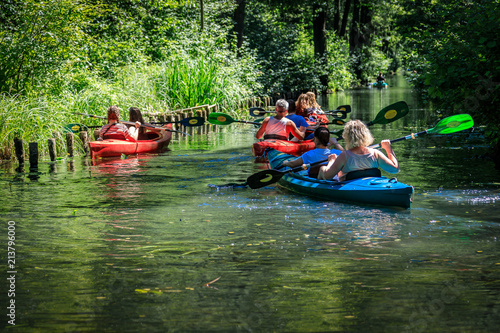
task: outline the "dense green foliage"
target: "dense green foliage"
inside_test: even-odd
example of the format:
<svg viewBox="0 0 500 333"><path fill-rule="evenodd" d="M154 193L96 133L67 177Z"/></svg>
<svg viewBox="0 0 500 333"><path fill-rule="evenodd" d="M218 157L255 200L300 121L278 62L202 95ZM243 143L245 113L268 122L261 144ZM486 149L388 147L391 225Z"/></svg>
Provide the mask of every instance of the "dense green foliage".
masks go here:
<svg viewBox="0 0 500 333"><path fill-rule="evenodd" d="M447 113L471 113L477 124L486 126L486 132L491 142L495 143L498 154L493 154L497 159L500 152L499 144L500 138L500 116L497 107L499 101L500 63L498 55L500 51L500 41L498 32L500 28L500 2L496 0L478 0L473 1L455 0L447 2L423 1L420 6L412 6L409 0L407 15L403 17L399 25L413 51L408 56L408 65L417 72L413 75L414 84L423 90L425 94Z"/></svg>

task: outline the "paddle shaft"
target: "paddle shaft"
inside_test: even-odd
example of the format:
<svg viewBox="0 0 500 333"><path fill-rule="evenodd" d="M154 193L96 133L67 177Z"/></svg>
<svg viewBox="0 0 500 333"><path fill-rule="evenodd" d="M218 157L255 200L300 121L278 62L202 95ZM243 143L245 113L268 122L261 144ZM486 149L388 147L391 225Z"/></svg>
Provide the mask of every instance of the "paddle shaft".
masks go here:
<svg viewBox="0 0 500 333"><path fill-rule="evenodd" d="M190 134L180 131L159 127L142 124L139 126L150 129L164 130L172 132L175 132L183 134L190 136ZM107 117L100 116L87 114L81 113L74 113L77 114L82 115L94 118L103 119L107 119ZM135 122L125 121L120 121L121 123L129 125L133 125L137 124Z"/></svg>
<svg viewBox="0 0 500 333"><path fill-rule="evenodd" d="M414 139L420 136L427 134L429 130L425 130L417 133L413 133L409 135L395 139L391 140L390 141L391 144L397 142L412 139ZM372 148L377 149L381 147L381 143L369 146L369 148Z"/></svg>

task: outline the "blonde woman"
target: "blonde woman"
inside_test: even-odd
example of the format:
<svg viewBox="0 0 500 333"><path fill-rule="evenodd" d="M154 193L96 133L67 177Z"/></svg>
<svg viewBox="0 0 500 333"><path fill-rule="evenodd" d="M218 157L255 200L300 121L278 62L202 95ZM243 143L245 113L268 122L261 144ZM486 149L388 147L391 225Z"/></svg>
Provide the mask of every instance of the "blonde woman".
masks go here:
<svg viewBox="0 0 500 333"><path fill-rule="evenodd" d="M372 144L374 140L372 135L364 123L358 120L351 120L345 124L342 137L344 138L346 150L338 155L334 154L330 155L328 165L321 167L317 178L325 180L331 179L340 172L339 176L341 180L345 179L345 175L350 172L355 171L376 168L380 168L385 171L391 173L399 173L399 164L393 151L391 145L390 140L385 140L381 141L381 147L386 151L387 156L378 150L367 147Z"/></svg>
<svg viewBox="0 0 500 333"><path fill-rule="evenodd" d="M296 103L295 104L295 113L300 116L306 118L308 117L306 109L310 108L310 104L309 97L307 94L301 94L297 99Z"/></svg>
<svg viewBox="0 0 500 333"><path fill-rule="evenodd" d="M321 108L321 107L316 101L315 94L312 92L307 92L306 95L308 96L309 102L309 107L313 109L314 113L318 114L322 114L324 113Z"/></svg>

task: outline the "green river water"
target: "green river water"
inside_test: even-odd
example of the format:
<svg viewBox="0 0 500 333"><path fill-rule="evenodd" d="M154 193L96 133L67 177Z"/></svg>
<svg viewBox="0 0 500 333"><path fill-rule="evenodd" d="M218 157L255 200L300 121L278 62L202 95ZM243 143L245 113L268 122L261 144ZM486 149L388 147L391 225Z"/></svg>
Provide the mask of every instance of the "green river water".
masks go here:
<svg viewBox="0 0 500 333"><path fill-rule="evenodd" d="M256 190L222 188L218 190L207 185L241 182L265 166L255 163L250 148L256 129L251 125L232 124L209 133L171 142L170 151L158 155L106 160L94 165L80 157L55 163L41 162L37 173L19 173L6 164L0 169L1 309L0 331L7 332L497 332L500 325L500 265L499 230L500 177L490 161L482 157L487 149L478 130L450 136L429 136L397 143L393 146L402 168L397 180L415 186L411 210L320 201L285 192L274 185ZM350 117L370 121L381 108L403 99L410 105L410 114L397 122L371 128L376 140L392 139L432 127L437 121L429 106L422 106L402 77L393 77L385 90L364 88L335 94L320 102L326 110L347 103L354 109ZM8 250L8 237L15 234L15 241Z"/></svg>

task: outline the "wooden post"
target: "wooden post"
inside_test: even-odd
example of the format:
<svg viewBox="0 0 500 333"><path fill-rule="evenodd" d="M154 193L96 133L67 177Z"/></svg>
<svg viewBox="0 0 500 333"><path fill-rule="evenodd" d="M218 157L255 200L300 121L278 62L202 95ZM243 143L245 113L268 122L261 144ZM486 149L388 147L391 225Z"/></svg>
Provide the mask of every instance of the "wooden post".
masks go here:
<svg viewBox="0 0 500 333"><path fill-rule="evenodd" d="M55 138L49 138L48 141L48 145L50 160L55 162L57 154L56 153L56 143Z"/></svg>
<svg viewBox="0 0 500 333"><path fill-rule="evenodd" d="M73 157L74 153L74 136L72 132L68 132L67 134L66 132L66 138L67 152L69 157Z"/></svg>
<svg viewBox="0 0 500 333"><path fill-rule="evenodd" d="M81 139L84 151L87 157L89 154L89 143L88 132L86 131L81 131L79 134L80 139Z"/></svg>
<svg viewBox="0 0 500 333"><path fill-rule="evenodd" d="M16 137L14 138L14 143L16 156L18 160L20 167L22 164L23 166L25 161L24 148L23 140Z"/></svg>
<svg viewBox="0 0 500 333"><path fill-rule="evenodd" d="M100 130L101 129L97 128L93 130L95 131L93 133L94 137L94 140L98 140L100 135Z"/></svg>
<svg viewBox="0 0 500 333"><path fill-rule="evenodd" d="M36 142L30 142L29 145L29 157L30 169L33 169L38 167L38 143Z"/></svg>

